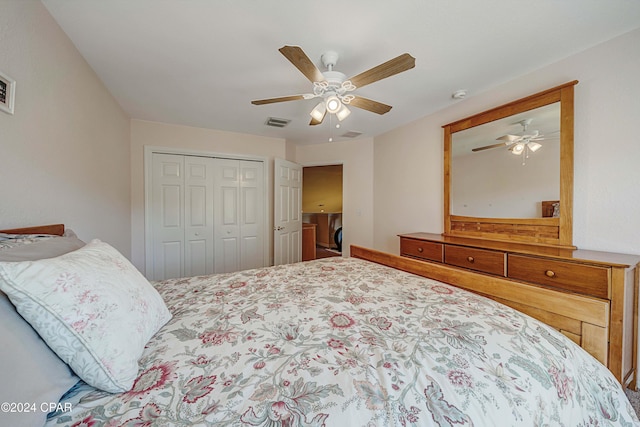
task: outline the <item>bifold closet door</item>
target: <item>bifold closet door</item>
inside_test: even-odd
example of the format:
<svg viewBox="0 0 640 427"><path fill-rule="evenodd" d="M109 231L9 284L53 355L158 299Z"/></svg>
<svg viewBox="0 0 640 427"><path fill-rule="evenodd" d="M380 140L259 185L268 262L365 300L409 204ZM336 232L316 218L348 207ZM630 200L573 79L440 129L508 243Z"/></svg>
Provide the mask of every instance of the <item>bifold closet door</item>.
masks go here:
<svg viewBox="0 0 640 427"><path fill-rule="evenodd" d="M154 153L152 161L151 210L152 248L153 254L152 279L158 280L214 273L213 205L214 159L203 157L176 155Z"/></svg>
<svg viewBox="0 0 640 427"><path fill-rule="evenodd" d="M184 276L194 276L210 274L214 273L214 265L215 261L214 252L214 199L213 195L214 179L214 159L205 157L185 156L185 247Z"/></svg>
<svg viewBox="0 0 640 427"><path fill-rule="evenodd" d="M216 260L214 272L219 273L236 271L264 266L264 208L265 204L264 193L264 166L262 162L241 160L215 159L215 166L214 205L215 219L214 231Z"/></svg>

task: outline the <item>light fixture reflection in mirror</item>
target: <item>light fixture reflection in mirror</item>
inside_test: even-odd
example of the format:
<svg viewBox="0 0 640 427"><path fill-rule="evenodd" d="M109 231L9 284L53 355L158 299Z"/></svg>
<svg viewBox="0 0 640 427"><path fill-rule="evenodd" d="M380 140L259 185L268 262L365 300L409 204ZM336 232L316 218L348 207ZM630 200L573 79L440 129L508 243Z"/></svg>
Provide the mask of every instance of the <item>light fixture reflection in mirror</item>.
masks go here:
<svg viewBox="0 0 640 427"><path fill-rule="evenodd" d="M529 154L535 152L543 146L535 141L526 141L524 142L520 142L516 143L509 148L512 154L521 156L522 160L522 166L526 165L526 159L529 159Z"/></svg>
<svg viewBox="0 0 640 427"><path fill-rule="evenodd" d="M542 200L558 200L560 196L560 102L552 104L464 130L452 134L451 181L451 214L470 217L499 218L542 218ZM536 156L528 155L534 151Z"/></svg>

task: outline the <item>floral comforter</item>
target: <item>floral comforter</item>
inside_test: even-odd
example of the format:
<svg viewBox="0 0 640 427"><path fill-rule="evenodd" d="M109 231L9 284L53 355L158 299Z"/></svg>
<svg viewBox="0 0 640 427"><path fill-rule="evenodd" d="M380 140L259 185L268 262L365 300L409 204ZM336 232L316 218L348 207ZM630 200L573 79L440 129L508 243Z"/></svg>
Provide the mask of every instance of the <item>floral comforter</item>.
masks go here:
<svg viewBox="0 0 640 427"><path fill-rule="evenodd" d="M619 384L604 366L556 331L511 308L451 286L358 259L333 258L220 275L169 280L154 283L175 317L151 339L140 362L139 375L131 391L115 395L91 389L69 393L71 412L61 411L49 419L47 426L291 426L629 426L640 424Z"/></svg>

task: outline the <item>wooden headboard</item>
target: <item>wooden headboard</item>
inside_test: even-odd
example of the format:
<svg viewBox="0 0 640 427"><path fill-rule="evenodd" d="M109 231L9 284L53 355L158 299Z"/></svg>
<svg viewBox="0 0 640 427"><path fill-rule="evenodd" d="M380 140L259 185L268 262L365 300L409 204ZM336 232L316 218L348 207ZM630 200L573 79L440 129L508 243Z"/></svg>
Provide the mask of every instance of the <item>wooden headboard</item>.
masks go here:
<svg viewBox="0 0 640 427"><path fill-rule="evenodd" d="M64 224L53 224L51 225L46 225L21 228L0 230L0 233L17 234L47 234L63 236L65 229Z"/></svg>

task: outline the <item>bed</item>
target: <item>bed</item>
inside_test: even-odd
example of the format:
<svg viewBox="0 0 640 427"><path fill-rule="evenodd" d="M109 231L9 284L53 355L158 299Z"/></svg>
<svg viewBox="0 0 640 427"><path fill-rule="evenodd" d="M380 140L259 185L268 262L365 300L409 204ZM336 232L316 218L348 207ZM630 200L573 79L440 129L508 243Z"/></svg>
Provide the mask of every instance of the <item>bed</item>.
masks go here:
<svg viewBox="0 0 640 427"><path fill-rule="evenodd" d="M160 306L150 322L157 328L141 346L134 374L118 393L94 386L95 378L70 370L72 386L63 390L55 404L37 408L43 424L47 426L445 426L461 425L488 426L556 425L575 426L636 426L640 423L617 380L602 364L554 329L516 310L459 288L362 259L338 257L232 273L134 284L155 290L170 313L167 319ZM7 282L18 283L15 274L40 266L38 273L65 262L89 259L92 251L104 250L95 264L86 264L94 273L115 264L121 273L130 267L103 242L92 241L82 247L52 258L17 262L0 262L0 285L19 309L24 303ZM130 323L136 327L118 329L116 334L135 340L146 320ZM153 312L153 302L142 306L139 300L136 311ZM37 334L48 340L46 328ZM99 260L110 259L105 267Z"/></svg>

